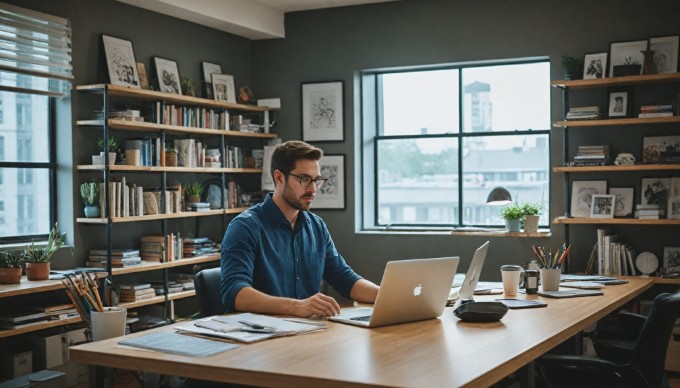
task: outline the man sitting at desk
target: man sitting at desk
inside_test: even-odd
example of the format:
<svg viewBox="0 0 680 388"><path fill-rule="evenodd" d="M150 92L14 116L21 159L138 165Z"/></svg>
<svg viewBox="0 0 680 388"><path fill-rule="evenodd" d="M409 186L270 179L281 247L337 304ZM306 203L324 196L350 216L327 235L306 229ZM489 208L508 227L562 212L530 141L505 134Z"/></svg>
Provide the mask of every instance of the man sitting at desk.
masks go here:
<svg viewBox="0 0 680 388"><path fill-rule="evenodd" d="M221 249L221 298L227 312L244 311L258 313L292 315L302 317L327 317L339 314L341 308L333 298L318 292L323 279L343 296L361 302L374 303L379 287L373 283L360 277L346 263L335 247L327 227L321 218L309 211L316 193L327 180L320 176L319 160L323 157L323 151L304 142L291 140L276 147L271 158L271 172L275 185L274 193L267 195L264 202L252 207L233 219L226 230Z"/></svg>

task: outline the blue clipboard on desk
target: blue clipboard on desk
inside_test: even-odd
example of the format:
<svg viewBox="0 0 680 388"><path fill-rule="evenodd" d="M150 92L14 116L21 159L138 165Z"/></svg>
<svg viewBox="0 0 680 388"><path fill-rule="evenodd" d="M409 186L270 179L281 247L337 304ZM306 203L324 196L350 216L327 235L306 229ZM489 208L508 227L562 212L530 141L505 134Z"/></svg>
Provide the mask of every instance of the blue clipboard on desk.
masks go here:
<svg viewBox="0 0 680 388"><path fill-rule="evenodd" d="M571 290L547 291L538 291L537 295L552 298L571 298L576 297L599 296L604 294L604 291L593 289L569 289Z"/></svg>

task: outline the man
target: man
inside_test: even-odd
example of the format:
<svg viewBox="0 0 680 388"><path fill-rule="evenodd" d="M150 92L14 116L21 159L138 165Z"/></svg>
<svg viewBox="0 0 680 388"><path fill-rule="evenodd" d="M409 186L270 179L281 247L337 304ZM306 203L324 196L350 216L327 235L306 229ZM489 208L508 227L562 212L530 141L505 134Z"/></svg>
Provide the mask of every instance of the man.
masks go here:
<svg viewBox="0 0 680 388"><path fill-rule="evenodd" d="M363 302L374 303L379 287L373 283L358 276L346 263L335 247L328 230L322 219L309 211L317 191L327 180L320 176L319 162L323 154L322 150L300 141L289 141L276 147L272 155L271 172L275 185L274 193L268 195L263 203L256 205L234 218L228 226L222 244L221 269L221 293L222 301L228 312L243 311L258 313L292 315L302 317L327 317L339 314L341 308L332 297L318 293L323 279L344 297Z"/></svg>

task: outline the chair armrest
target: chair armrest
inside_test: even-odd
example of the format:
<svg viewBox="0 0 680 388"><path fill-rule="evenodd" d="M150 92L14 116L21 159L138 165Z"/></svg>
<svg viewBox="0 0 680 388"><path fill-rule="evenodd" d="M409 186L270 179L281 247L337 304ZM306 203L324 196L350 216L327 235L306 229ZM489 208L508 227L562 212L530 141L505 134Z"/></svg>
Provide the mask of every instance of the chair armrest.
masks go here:
<svg viewBox="0 0 680 388"><path fill-rule="evenodd" d="M646 321L646 317L641 315L628 312L620 312L617 316L623 327L624 333L624 337L628 339L637 339Z"/></svg>
<svg viewBox="0 0 680 388"><path fill-rule="evenodd" d="M612 362L604 360L577 356L545 355L536 361L537 371L548 387L599 387L620 386L623 380L620 371L619 366Z"/></svg>
<svg viewBox="0 0 680 388"><path fill-rule="evenodd" d="M596 358L578 356L560 355L544 355L539 359L539 363L543 366L552 366L562 368L580 368L597 369L603 371L618 372L619 366L612 362Z"/></svg>

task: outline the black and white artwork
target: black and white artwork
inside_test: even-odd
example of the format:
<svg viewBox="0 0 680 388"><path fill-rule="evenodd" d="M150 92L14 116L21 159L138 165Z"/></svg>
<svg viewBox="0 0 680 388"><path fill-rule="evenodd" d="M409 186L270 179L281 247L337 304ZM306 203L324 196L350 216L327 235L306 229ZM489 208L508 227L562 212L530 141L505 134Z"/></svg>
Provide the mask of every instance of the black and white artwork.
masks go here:
<svg viewBox="0 0 680 388"><path fill-rule="evenodd" d="M571 205L570 210L571 217L582 217L589 218L591 213L592 199L594 195L602 194L606 194L607 190L607 181L572 181Z"/></svg>
<svg viewBox="0 0 680 388"><path fill-rule="evenodd" d="M344 141L343 108L343 82L312 83L302 84L302 104L303 138L304 141Z"/></svg>
<svg viewBox="0 0 680 388"><path fill-rule="evenodd" d="M607 59L608 53L605 52L603 53L586 54L584 61L584 79L589 79L604 78L607 67Z"/></svg>
<svg viewBox="0 0 680 388"><path fill-rule="evenodd" d="M641 185L641 204L658 204L660 209L664 210L666 209L671 178L642 178Z"/></svg>
<svg viewBox="0 0 680 388"><path fill-rule="evenodd" d="M614 214L615 196L613 195L600 194L596 194L592 196L592 203L590 217L593 218L613 218Z"/></svg>
<svg viewBox="0 0 680 388"><path fill-rule="evenodd" d="M204 88L205 98L209 99L213 99L214 97L212 83L212 74L221 74L222 72L221 65L213 63L207 62L201 62L201 67L203 79L205 86Z"/></svg>
<svg viewBox="0 0 680 388"><path fill-rule="evenodd" d="M680 136L651 136L643 138L643 147L642 162L647 164L666 163L675 163L680 162Z"/></svg>
<svg viewBox="0 0 680 388"><path fill-rule="evenodd" d="M610 44L610 56L609 75L610 77L614 76L614 66L631 65L640 65L640 71L642 70L642 66L644 62L644 54L641 52L647 50L648 44L648 40L641 40L639 41L616 42Z"/></svg>
<svg viewBox="0 0 680 388"><path fill-rule="evenodd" d="M663 267L666 273L671 273L680 272L680 247L664 247Z"/></svg>
<svg viewBox="0 0 680 388"><path fill-rule="evenodd" d="M614 217L631 217L633 213L634 197L634 187L610 187L608 193L615 196L614 213Z"/></svg>
<svg viewBox="0 0 680 388"><path fill-rule="evenodd" d="M154 57L154 62L159 90L162 92L174 94L181 94L180 77L177 64L175 61L170 60L158 57Z"/></svg>
<svg viewBox="0 0 680 388"><path fill-rule="evenodd" d="M678 53L680 36L671 36L650 38L649 42L650 50L654 51L654 62L657 73L673 73L677 71L678 67Z"/></svg>
<svg viewBox="0 0 680 388"><path fill-rule="evenodd" d="M316 196L313 205L313 209L345 209L345 155L324 155L320 162L320 171L321 177L328 179L324 186L317 190Z"/></svg>
<svg viewBox="0 0 680 388"><path fill-rule="evenodd" d="M627 91L620 91L618 92L613 92L609 93L609 104L608 117L629 117L629 97L630 93Z"/></svg>
<svg viewBox="0 0 680 388"><path fill-rule="evenodd" d="M668 202L668 213L667 218L670 219L680 219L680 196L676 196L672 197L669 197Z"/></svg>
<svg viewBox="0 0 680 388"><path fill-rule="evenodd" d="M212 83L214 99L217 101L221 101L225 102L236 103L236 97L235 90L234 79L232 75L220 74L212 74Z"/></svg>
<svg viewBox="0 0 680 388"><path fill-rule="evenodd" d="M138 72L131 41L126 40L106 35L102 35L110 81L111 84L136 88L140 88L140 84Z"/></svg>

